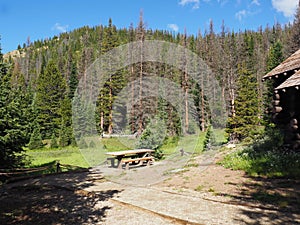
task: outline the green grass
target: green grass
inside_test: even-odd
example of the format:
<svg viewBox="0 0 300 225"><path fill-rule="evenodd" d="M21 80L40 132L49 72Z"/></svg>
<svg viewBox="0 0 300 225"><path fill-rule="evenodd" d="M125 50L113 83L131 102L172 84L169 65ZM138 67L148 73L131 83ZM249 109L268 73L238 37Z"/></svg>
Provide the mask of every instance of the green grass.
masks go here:
<svg viewBox="0 0 300 225"><path fill-rule="evenodd" d="M248 175L255 176L265 176L271 178L279 177L296 178L300 179L300 153L294 152L286 152L278 150L254 150L251 146L245 148L241 150L238 150L226 156L219 164L223 165L226 168L230 168L236 170L242 170L246 171Z"/></svg>
<svg viewBox="0 0 300 225"><path fill-rule="evenodd" d="M198 186L193 190L200 192L203 191L204 187L204 185L200 185Z"/></svg>
<svg viewBox="0 0 300 225"><path fill-rule="evenodd" d="M117 151L133 149L135 148L135 146L137 139L123 138L117 138L113 137L111 138L105 138L101 139L101 141L104 147L107 151Z"/></svg>
<svg viewBox="0 0 300 225"><path fill-rule="evenodd" d="M52 149L46 147L42 149L34 150L25 150L29 160L31 162L29 166L34 167L46 164L54 161L58 161L62 164L72 165L87 168L87 167L99 164L99 162L103 162L106 158L105 152L126 150L130 149L134 149L137 141L137 139L121 138L114 138L116 137L99 139L99 137L90 137L84 139L89 147L92 141L95 146L96 147L84 149L80 149L77 147L73 147L69 146L64 148ZM184 151L194 153L201 153L203 150L203 144L205 137L205 132L201 132L198 134L188 135L181 137L170 137L166 139L161 149L164 154L170 154L175 152L182 148ZM218 130L217 133L218 140L222 140L223 135L222 131Z"/></svg>
<svg viewBox="0 0 300 225"><path fill-rule="evenodd" d="M180 137L170 137L165 140L163 145L159 148L163 151L163 153L167 155L180 150L180 149L184 149L184 151L194 153L201 153L203 150L203 144L205 136L205 132L201 132L198 134L187 135Z"/></svg>
<svg viewBox="0 0 300 225"><path fill-rule="evenodd" d="M59 149L50 149L46 148L37 150L26 150L26 155L27 155L30 162L30 167L34 167L43 165L54 161L58 161L62 164L65 164L77 166L86 168L90 165L87 163L79 149L76 147L65 147L67 148Z"/></svg>
<svg viewBox="0 0 300 225"><path fill-rule="evenodd" d="M225 129L212 129L212 133L213 131L212 135L214 136L215 143L213 144L217 145L221 145L225 143L227 143L228 139L228 135L225 131Z"/></svg>
<svg viewBox="0 0 300 225"><path fill-rule="evenodd" d="M53 149L45 147L45 148L35 150L31 150L25 149L28 161L30 162L29 167L34 167L43 165L54 161L58 161L62 164L72 165L81 167L85 168L96 165L104 161L106 158L105 151L116 151L132 149L136 140L132 139L124 138L105 138L100 140L99 137L90 137L84 139L88 145L88 147L92 140L96 146L94 148L80 149L77 147L69 147Z"/></svg>

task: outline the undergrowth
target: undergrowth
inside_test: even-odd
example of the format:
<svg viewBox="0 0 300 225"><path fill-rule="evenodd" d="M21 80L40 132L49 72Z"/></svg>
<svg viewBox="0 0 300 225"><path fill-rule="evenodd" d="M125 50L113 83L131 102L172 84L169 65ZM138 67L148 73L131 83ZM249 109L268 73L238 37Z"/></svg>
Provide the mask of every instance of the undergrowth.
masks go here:
<svg viewBox="0 0 300 225"><path fill-rule="evenodd" d="M254 143L243 148L235 151L227 155L219 164L223 165L226 168L230 168L234 170L244 170L248 175L253 176L265 176L269 178L283 177L287 178L291 178L300 179L300 152L296 152L288 149L284 149L280 144L280 140L275 139L266 137L259 140Z"/></svg>

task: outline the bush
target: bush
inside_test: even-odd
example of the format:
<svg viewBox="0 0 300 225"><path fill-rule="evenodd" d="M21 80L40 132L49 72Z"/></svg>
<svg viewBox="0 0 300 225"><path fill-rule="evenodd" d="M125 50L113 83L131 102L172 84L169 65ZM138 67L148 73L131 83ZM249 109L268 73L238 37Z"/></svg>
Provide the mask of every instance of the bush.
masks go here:
<svg viewBox="0 0 300 225"><path fill-rule="evenodd" d="M242 150L237 151L226 156L220 163L226 168L230 168L236 170L242 170L246 171L249 175L256 176L279 177L296 178L300 178L300 152L285 151L276 149L272 149L265 151L256 147L251 146L246 148Z"/></svg>
<svg viewBox="0 0 300 225"><path fill-rule="evenodd" d="M59 147L58 144L57 139L55 135L56 134L52 134L50 145L50 148L58 148Z"/></svg>
<svg viewBox="0 0 300 225"><path fill-rule="evenodd" d="M28 148L32 150L34 149L38 149L43 147L45 145L42 142L42 137L40 131L40 130L37 126L33 131L31 135L30 140L28 146Z"/></svg>
<svg viewBox="0 0 300 225"><path fill-rule="evenodd" d="M211 146L215 144L216 142L216 140L214 134L212 130L212 126L210 125L207 130L206 135L204 141L204 150L210 150Z"/></svg>
<svg viewBox="0 0 300 225"><path fill-rule="evenodd" d="M152 119L142 134L139 139L136 147L139 148L146 148L155 150L155 157L159 159L162 157L162 150L159 150L159 147L161 147L163 143L166 136L166 128L164 122L157 117L153 119Z"/></svg>
<svg viewBox="0 0 300 225"><path fill-rule="evenodd" d="M84 138L81 138L78 144L78 147L82 149L84 149L88 148L88 146Z"/></svg>
<svg viewBox="0 0 300 225"><path fill-rule="evenodd" d="M91 140L89 144L89 148L95 148L96 146L95 142L92 140Z"/></svg>

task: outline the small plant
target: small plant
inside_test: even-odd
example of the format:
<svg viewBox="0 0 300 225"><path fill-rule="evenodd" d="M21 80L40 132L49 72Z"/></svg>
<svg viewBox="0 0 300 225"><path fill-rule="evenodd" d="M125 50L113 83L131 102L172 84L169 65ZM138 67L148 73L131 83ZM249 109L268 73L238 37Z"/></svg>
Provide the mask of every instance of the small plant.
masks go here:
<svg viewBox="0 0 300 225"><path fill-rule="evenodd" d="M200 185L198 186L193 190L200 192L201 191L203 191L204 187L203 185Z"/></svg>
<svg viewBox="0 0 300 225"><path fill-rule="evenodd" d="M215 193L215 192L214 188L210 187L208 190L208 192Z"/></svg>
<svg viewBox="0 0 300 225"><path fill-rule="evenodd" d="M188 163L190 164L186 164L185 167L185 168L194 167L199 167L199 164L197 163Z"/></svg>

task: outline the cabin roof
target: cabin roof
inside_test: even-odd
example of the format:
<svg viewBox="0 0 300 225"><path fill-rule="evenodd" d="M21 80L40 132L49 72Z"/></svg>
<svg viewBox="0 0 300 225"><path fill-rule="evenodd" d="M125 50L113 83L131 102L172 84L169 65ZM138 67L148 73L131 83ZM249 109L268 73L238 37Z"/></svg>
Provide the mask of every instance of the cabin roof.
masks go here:
<svg viewBox="0 0 300 225"><path fill-rule="evenodd" d="M300 67L300 49L297 51L289 57L279 65L272 70L263 77L263 79L277 75L282 74L286 72L294 70L298 70Z"/></svg>
<svg viewBox="0 0 300 225"><path fill-rule="evenodd" d="M297 72L290 77L284 82L274 89L277 90L282 89L295 86L300 86L300 71Z"/></svg>

